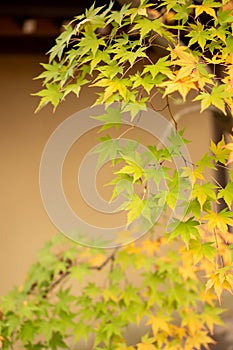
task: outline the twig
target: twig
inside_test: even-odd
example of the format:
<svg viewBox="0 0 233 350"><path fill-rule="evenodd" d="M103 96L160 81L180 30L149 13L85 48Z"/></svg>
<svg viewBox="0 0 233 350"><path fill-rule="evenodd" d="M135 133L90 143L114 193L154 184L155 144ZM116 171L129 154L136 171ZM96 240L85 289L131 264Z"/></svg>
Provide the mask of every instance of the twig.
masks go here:
<svg viewBox="0 0 233 350"><path fill-rule="evenodd" d="M97 266L90 266L89 269L96 270L102 270L108 263L108 262L116 260L115 259L115 255L117 251L118 249L119 251L119 247L116 247L112 253L112 254L107 257L103 262L103 263Z"/></svg>
<svg viewBox="0 0 233 350"><path fill-rule="evenodd" d="M169 98L170 97L166 96L167 104L168 109L172 120L173 120L176 131L178 131L178 126L177 121L176 121L170 105Z"/></svg>
<svg viewBox="0 0 233 350"><path fill-rule="evenodd" d="M136 126L137 125L133 125L127 129L118 136L117 139L118 141L120 139L131 130L135 128Z"/></svg>
<svg viewBox="0 0 233 350"><path fill-rule="evenodd" d="M224 263L223 258L221 254L218 254L217 257L218 260L216 260L216 265L217 265L216 267L218 268L220 264L221 269L222 268L224 267ZM216 229L214 229L214 237L217 250L219 250L218 238L217 236Z"/></svg>

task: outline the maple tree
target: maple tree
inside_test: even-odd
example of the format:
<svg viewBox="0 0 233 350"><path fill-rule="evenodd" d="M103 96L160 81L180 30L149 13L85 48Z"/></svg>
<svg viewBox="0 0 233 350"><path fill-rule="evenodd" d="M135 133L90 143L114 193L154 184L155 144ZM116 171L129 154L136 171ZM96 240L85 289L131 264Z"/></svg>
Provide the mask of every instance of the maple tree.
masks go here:
<svg viewBox="0 0 233 350"><path fill-rule="evenodd" d="M224 290L233 293L233 238L229 230L233 223L232 203L233 199L233 172L230 167L233 160L233 142L226 144L224 137L216 144L210 140L210 151L190 167L186 159L182 168L174 170L173 157L183 157L182 145L187 143L171 111L170 101L174 92L179 92L184 103L190 91L203 111L212 106L217 109L223 118L233 112L233 18L230 0L219 1L205 0L200 4L190 0L162 0L159 4L141 0L138 7L122 6L120 10L116 10L113 3L103 7L93 6L66 26L49 53L49 62L42 64L44 71L36 78L43 79L44 88L35 95L41 97L37 111L49 103L55 108L72 92L78 97L83 85L101 88L94 104L104 104L107 113L94 117L102 123L102 132L114 128L118 131L122 123L122 114L129 111L131 118L131 128L140 112L151 108L154 95L160 93L165 102L176 131L170 135L170 144L166 147L151 145L143 152L139 151L136 143L122 146L119 137L114 139L107 132L94 152L99 155L97 167L117 158L119 167L109 185L114 186L111 201L123 193L125 201L121 207L127 214L127 225L131 224L141 215L149 232L143 239L109 252L103 249L83 248L71 243L69 247L57 253L55 247L61 241L55 238L41 251L38 263L32 266L23 285L2 298L0 320L0 343L3 349L12 349L20 340L25 349L47 349L70 348L83 338L90 342L93 349L138 350L193 350L208 349L213 340L214 325L221 324L219 303ZM183 217L174 217L167 231L163 226L159 235L153 228L159 212L167 213L175 210L177 200L186 208ZM229 181L224 188L210 175L223 167L227 173ZM133 323L136 329L143 329L135 343L128 343L126 335L127 327ZM91 277L94 271L107 274L106 286L99 286L92 282ZM157 189L155 194L148 190L148 181L153 181ZM72 289L75 283L82 286L82 293L75 293ZM226 207L218 212L217 205L220 199L224 201ZM135 192L136 184L144 189L142 196ZM129 273L138 277L140 282L130 280ZM153 54L154 49L163 51L160 57ZM121 103L118 110L112 107L113 102ZM219 66L223 72L222 76L217 74ZM190 196L183 195L188 188ZM166 186L160 187L165 178Z"/></svg>

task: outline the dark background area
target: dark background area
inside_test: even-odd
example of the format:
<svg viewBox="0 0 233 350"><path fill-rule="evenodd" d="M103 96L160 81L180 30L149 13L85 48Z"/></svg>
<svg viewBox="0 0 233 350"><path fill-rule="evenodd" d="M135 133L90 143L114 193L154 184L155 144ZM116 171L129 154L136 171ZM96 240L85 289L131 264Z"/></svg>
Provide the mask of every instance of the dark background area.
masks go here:
<svg viewBox="0 0 233 350"><path fill-rule="evenodd" d="M81 14L94 3L90 0L81 1L73 0L67 0L60 2L52 0L48 1L44 0L37 1L21 0L0 0L0 53L38 53L42 54L48 51L54 43L54 39L58 36L62 29L63 25L68 23L75 16ZM96 1L96 5L99 6L109 3L109 1L101 0ZM118 7L117 2L114 6Z"/></svg>

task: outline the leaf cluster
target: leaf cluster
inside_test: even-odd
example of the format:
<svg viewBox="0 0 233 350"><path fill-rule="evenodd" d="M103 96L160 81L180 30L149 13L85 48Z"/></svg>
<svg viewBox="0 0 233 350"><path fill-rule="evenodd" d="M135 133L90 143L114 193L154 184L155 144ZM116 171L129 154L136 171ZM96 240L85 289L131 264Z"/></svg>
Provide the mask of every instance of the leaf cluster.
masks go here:
<svg viewBox="0 0 233 350"><path fill-rule="evenodd" d="M56 107L68 94L73 93L78 97L82 86L86 84L100 88L96 102L110 104L116 101L122 102L126 105L133 104L135 108L130 110L133 119L140 109L144 109L156 87L163 97L171 95L175 92L179 92L184 101L189 92L193 91L196 96L193 100L200 100L202 111L212 105L224 113L233 110L232 99L233 95L232 82L232 39L233 17L231 13L227 8L227 2L204 0L202 4L196 5L194 1L187 0L171 1L165 0L158 4L142 0L137 8L132 8L127 5L122 6L120 11L114 11L112 2L107 6L96 8L94 4L85 14L78 16L66 26L49 52L49 62L42 65L44 70L36 79L43 79L44 89L35 94L41 98L38 109L49 103ZM215 66L222 66L224 73L222 77L217 75ZM162 57L154 56L160 51ZM139 61L144 64L138 66Z"/></svg>
<svg viewBox="0 0 233 350"><path fill-rule="evenodd" d="M49 52L49 63L42 64L44 71L36 78L43 79L43 89L35 94L41 98L38 109L51 102L55 109L68 94L73 93L78 97L83 85L88 84L99 90L95 104L104 103L106 113L95 118L103 123L101 132L114 127L118 133L123 122L122 113L130 112L132 125L115 139L106 133L94 151L98 156L98 168L109 161L118 166L109 185L113 187L112 200L122 195L125 200L120 209L126 211L128 227L139 219L148 235L141 240L110 252L85 248L72 244L64 250L57 250L55 242L48 243L31 269L23 285L11 291L0 303L0 340L3 349L13 349L19 341L25 349L52 349L76 347L82 349L79 341L84 338L93 349L136 350L194 350L207 349L211 343L214 324L220 324L220 310L216 305L216 299L220 300L224 290L233 291L232 237L229 232L233 224L232 201L233 174L229 166L233 159L232 143L226 144L223 138L218 144L211 142L210 150L194 165L184 158L182 147L186 142L181 131L176 130L170 137L170 144L165 147L150 145L141 153L136 142L121 143L123 136L135 126L134 120L142 110L146 110L154 94L159 92L166 100L170 112L169 99L175 91L185 100L190 92L194 92L194 100L201 101L201 111L212 105L223 113L233 111L233 57L232 42L233 15L226 7L228 2L205 0L200 4L190 0L165 0L155 4L142 0L136 9L124 4L120 11L114 11L112 2L107 6L97 8L93 6L66 26ZM135 330L145 327L146 331L133 343L128 343L126 335L129 325L133 325ZM225 188L215 181L215 175L222 166L227 171L229 181ZM97 271L105 276L106 283L100 286L91 279ZM171 218L169 227L159 226L158 217L162 214ZM184 166L176 170L174 160L177 156L184 160ZM224 73L221 77L217 76L215 66L222 67ZM219 212L217 208L219 201L224 201L226 208ZM121 102L118 110L112 106L113 102ZM158 58L153 52L159 49L162 53ZM182 217L176 208L184 208Z"/></svg>

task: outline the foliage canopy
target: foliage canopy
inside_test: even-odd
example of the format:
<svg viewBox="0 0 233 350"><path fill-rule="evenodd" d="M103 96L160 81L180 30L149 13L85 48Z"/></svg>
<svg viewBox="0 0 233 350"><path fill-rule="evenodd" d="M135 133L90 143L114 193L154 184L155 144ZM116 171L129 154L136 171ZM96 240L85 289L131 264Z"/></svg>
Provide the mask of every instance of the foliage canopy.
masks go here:
<svg viewBox="0 0 233 350"><path fill-rule="evenodd" d="M55 240L47 245L40 254L39 262L32 267L24 284L3 298L1 304L0 339L3 349L13 349L19 339L26 349L46 349L71 348L73 343L83 338L90 341L91 333L94 337L91 347L95 349L136 350L199 350L213 343L211 336L215 324L220 324L220 310L216 305L216 298L220 301L223 290L233 292L233 240L229 230L233 223L232 203L233 175L230 165L233 160L233 143L225 144L224 138L217 144L211 141L210 151L191 167L185 159L185 166L175 171L172 162L174 157L183 157L182 146L186 141L173 116L170 103L173 93L179 92L184 102L191 91L194 101L200 101L202 111L213 105L223 116L233 112L233 15L231 11L231 2L227 0L219 1L205 0L200 4L190 0L165 0L155 4L142 0L136 8L125 5L117 11L112 2L107 6L97 8L93 6L66 26L49 53L49 62L42 64L44 71L36 78L43 79L43 89L36 94L40 99L38 110L50 102L55 108L72 92L78 97L83 85L87 84L99 88L95 104L105 104L106 114L96 117L103 123L102 131L115 127L119 128L122 122L121 113L129 111L133 126L139 112L153 106L153 96L160 93L165 100L176 130L170 137L170 147L159 147L149 144L147 152L141 153L135 148L123 147L106 133L96 151L99 155L99 166L108 160L118 156L121 166L111 183L113 190L112 200L124 192L125 202L121 209L126 211L129 225L142 214L145 221L154 223L157 209L174 211L177 200L187 207L183 217L175 216L168 230L158 235L154 230L143 239L121 248L117 248L110 253L104 250L83 248L73 245L58 254L54 252ZM129 323L146 330L135 343L128 343L126 335ZM224 166L230 180L224 189L210 173L216 172ZM98 286L86 277L95 270L106 273L106 285ZM148 190L148 181L153 181L158 190L156 194ZM133 191L135 183L144 188L142 197ZM227 206L221 211L217 210L218 200L223 200ZM183 195L182 188L189 188L192 194L187 198ZM121 103L121 109L119 113L111 106L115 102ZM73 290L73 280L78 281L79 292ZM139 283L130 279L131 274L137 275ZM160 183L166 179L166 187L161 190Z"/></svg>

